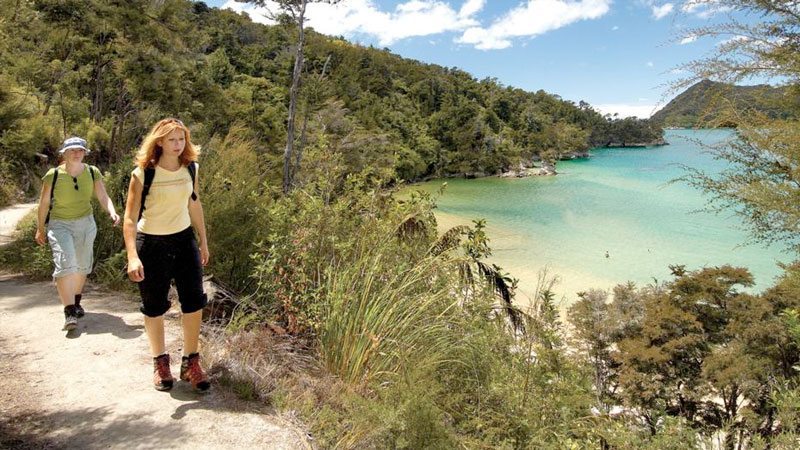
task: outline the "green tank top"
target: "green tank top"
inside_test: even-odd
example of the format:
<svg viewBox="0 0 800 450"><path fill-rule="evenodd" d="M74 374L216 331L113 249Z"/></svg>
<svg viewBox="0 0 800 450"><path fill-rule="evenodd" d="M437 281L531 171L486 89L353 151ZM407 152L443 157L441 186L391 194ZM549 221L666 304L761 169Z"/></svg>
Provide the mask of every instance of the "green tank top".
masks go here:
<svg viewBox="0 0 800 450"><path fill-rule="evenodd" d="M42 179L44 185L51 185L55 170L59 172L53 192L52 208L50 212L50 220L72 220L84 217L92 213L91 199L94 192L94 183L91 170L94 174L94 180L102 180L102 175L96 167L84 163L84 169L78 176L73 177L66 172L64 165L49 169Z"/></svg>

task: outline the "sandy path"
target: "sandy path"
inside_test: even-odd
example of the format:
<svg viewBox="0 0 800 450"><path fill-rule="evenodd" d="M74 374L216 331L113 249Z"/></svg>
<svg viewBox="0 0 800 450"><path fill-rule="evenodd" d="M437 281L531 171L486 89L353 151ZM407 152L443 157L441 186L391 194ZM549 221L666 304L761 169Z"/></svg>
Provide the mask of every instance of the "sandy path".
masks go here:
<svg viewBox="0 0 800 450"><path fill-rule="evenodd" d="M266 448L271 449L298 449L311 448L301 431L258 403L241 401L220 386L214 386L209 394L195 394L184 382L178 382L171 392L157 392L151 386L152 364L137 302L131 296L89 288L84 293L85 317L80 320L78 328L68 334L62 331L63 312L56 298L55 286L48 282L27 282L21 277L0 274L0 376L3 381L0 393L0 448L32 448L131 449L135 448L188 449ZM168 350L172 356L173 375L178 376L180 351L180 328L174 317L167 324Z"/></svg>
<svg viewBox="0 0 800 450"><path fill-rule="evenodd" d="M19 204L0 210L0 246L11 241L13 237L13 233L17 224L23 217L36 208L37 203L30 203L26 204Z"/></svg>

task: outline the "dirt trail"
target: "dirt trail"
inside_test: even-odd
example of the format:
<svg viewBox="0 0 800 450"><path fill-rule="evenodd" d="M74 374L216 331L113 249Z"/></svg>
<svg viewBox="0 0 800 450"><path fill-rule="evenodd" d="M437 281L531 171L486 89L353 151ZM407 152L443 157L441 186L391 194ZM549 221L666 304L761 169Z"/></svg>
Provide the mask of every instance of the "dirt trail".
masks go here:
<svg viewBox="0 0 800 450"><path fill-rule="evenodd" d="M0 448L109 448L210 449L245 448L298 449L311 448L301 431L258 403L241 401L220 386L214 386L209 394L196 394L182 381L169 392L157 392L151 386L152 363L137 302L129 295L103 291L89 287L84 293L85 317L80 320L78 328L70 333L62 331L63 313L56 297L55 287L49 282L27 282L20 277L0 274L0 376L3 381L0 398ZM174 376L179 373L180 331L178 320L168 319L167 334Z"/></svg>
<svg viewBox="0 0 800 450"><path fill-rule="evenodd" d="M38 205L35 203L28 203L26 204L19 204L0 210L0 245L10 242L13 238L13 234L17 224L20 220Z"/></svg>

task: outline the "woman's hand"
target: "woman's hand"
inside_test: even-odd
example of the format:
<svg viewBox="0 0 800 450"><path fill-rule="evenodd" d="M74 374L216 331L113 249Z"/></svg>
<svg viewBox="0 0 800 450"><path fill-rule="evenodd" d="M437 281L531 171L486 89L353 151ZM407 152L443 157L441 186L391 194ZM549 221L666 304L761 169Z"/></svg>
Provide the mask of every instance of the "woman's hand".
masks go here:
<svg viewBox="0 0 800 450"><path fill-rule="evenodd" d="M135 258L131 258L128 260L127 273L130 279L135 282L141 282L144 278L144 269L141 260L137 257Z"/></svg>
<svg viewBox="0 0 800 450"><path fill-rule="evenodd" d="M35 235L35 240L38 245L43 245L46 241L46 234L42 228L37 227Z"/></svg>
<svg viewBox="0 0 800 450"><path fill-rule="evenodd" d="M199 245L199 246L201 261L202 266L206 266L209 263L210 255L207 244L204 243Z"/></svg>
<svg viewBox="0 0 800 450"><path fill-rule="evenodd" d="M116 211L112 210L109 214L110 217L113 222L113 226L117 226L120 222L120 217L117 213Z"/></svg>

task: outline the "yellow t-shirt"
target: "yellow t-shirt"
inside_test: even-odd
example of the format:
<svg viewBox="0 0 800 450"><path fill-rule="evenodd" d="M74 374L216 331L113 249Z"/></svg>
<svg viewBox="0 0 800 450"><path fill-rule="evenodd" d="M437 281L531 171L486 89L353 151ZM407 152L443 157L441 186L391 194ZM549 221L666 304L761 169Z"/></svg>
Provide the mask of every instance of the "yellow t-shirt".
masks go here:
<svg viewBox="0 0 800 450"><path fill-rule="evenodd" d="M165 235L172 234L182 231L191 225L188 206L193 190L191 176L187 168L183 166L174 172L156 166L153 180L148 194L145 200L145 208L137 225L137 230L142 233L156 235ZM131 174L144 185L144 171L138 166Z"/></svg>

